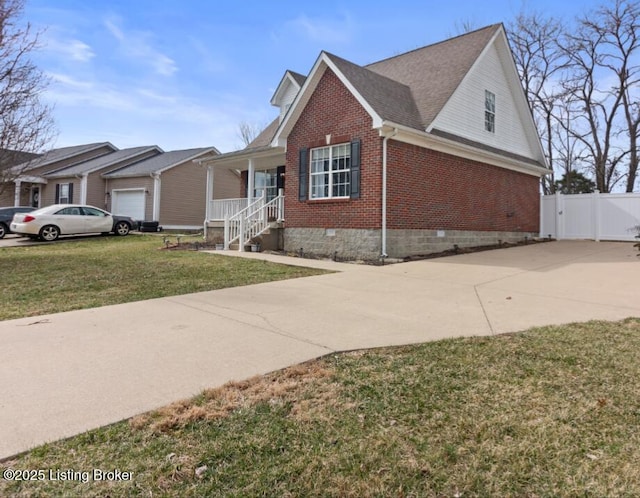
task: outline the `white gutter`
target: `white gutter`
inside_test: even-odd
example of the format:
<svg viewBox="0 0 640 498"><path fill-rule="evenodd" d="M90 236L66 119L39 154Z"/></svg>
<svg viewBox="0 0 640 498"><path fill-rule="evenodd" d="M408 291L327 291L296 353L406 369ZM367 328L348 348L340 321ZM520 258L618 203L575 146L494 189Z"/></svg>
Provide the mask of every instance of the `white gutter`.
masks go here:
<svg viewBox="0 0 640 498"><path fill-rule="evenodd" d="M387 157L388 147L387 145L388 139L394 137L398 132L397 128L394 128L391 134L385 134L383 140L382 182L382 211L381 230L382 234L381 245L381 258L388 258L387 249Z"/></svg>

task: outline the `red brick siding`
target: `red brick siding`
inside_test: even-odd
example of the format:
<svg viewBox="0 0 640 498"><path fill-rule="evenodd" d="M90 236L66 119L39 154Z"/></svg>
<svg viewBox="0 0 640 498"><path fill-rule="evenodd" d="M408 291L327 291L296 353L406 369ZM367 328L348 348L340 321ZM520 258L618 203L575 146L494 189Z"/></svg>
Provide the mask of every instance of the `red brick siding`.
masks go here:
<svg viewBox="0 0 640 498"><path fill-rule="evenodd" d="M445 229L491 231L537 231L539 223L539 179L533 176L423 148L390 140L388 150L388 229Z"/></svg>
<svg viewBox="0 0 640 498"><path fill-rule="evenodd" d="M373 130L370 116L332 71L327 69L289 136L287 140L285 200L285 215L287 228L381 228L382 138ZM522 231L537 232L539 223L539 181L536 177L391 140L388 144L388 156L387 225L389 229L437 229L491 231ZM298 154L300 148L326 145L325 136L330 134L332 144L343 143L357 138L361 139L361 198L355 199L298 201Z"/></svg>
<svg viewBox="0 0 640 498"><path fill-rule="evenodd" d="M289 136L287 140L285 197L285 215L287 227L344 228L375 228L380 226L381 200L381 139L376 131L372 130L372 123L369 115L331 70L327 69ZM326 145L326 137L332 135L331 144L345 143L357 139L361 139L361 195L359 199L318 200L298 201L299 180L298 175L298 156L300 148L322 146Z"/></svg>

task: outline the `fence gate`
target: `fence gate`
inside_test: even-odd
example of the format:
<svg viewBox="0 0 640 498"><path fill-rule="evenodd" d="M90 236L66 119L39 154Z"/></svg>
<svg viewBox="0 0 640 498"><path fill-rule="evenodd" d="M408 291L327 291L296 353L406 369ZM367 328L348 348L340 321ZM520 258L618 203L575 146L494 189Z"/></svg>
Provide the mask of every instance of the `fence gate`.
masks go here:
<svg viewBox="0 0 640 498"><path fill-rule="evenodd" d="M576 194L568 195L560 194L541 196L540 211L540 237L550 236L557 239L588 239L597 240L634 241L638 232L633 227L640 226L640 193L603 194L597 192L590 194Z"/></svg>

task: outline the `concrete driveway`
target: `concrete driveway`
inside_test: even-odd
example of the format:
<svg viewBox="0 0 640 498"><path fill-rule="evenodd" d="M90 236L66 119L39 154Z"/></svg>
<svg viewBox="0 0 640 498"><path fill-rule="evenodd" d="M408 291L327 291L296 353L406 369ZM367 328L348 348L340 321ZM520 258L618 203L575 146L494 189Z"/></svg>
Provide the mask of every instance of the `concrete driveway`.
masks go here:
<svg viewBox="0 0 640 498"><path fill-rule="evenodd" d="M630 243L556 242L380 267L305 260L260 254L244 254L249 257L336 270L333 274L22 319L0 322L0 383L0 458L5 458L39 444L69 436L142 413L226 382L261 374L336 351L421 342L448 337L487 335L521 330L532 326L598 319L614 320L640 315L638 287L640 280L640 259Z"/></svg>

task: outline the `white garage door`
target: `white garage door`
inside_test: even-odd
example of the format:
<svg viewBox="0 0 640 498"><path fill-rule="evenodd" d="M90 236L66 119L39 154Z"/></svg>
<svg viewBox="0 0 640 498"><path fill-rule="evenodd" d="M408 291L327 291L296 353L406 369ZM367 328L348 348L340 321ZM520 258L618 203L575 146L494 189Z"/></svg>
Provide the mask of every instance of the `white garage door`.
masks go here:
<svg viewBox="0 0 640 498"><path fill-rule="evenodd" d="M136 220L140 221L145 219L145 193L144 189L137 189L133 190L114 190L112 193L112 214L129 216Z"/></svg>

